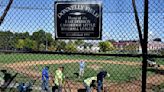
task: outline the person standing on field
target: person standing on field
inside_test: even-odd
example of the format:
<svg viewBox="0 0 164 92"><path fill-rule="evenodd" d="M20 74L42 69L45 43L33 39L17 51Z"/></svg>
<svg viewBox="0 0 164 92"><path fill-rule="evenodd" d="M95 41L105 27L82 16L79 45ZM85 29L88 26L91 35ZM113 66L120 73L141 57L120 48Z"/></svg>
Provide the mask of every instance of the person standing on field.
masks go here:
<svg viewBox="0 0 164 92"><path fill-rule="evenodd" d="M49 67L47 66L43 68L42 73L42 91L45 92L50 92L49 87Z"/></svg>
<svg viewBox="0 0 164 92"><path fill-rule="evenodd" d="M59 68L55 71L55 75L54 84L55 84L52 88L52 92L62 92L62 88L64 84L63 79L64 81L64 77L65 77L63 73L64 69L64 67L63 66L59 66Z"/></svg>
<svg viewBox="0 0 164 92"><path fill-rule="evenodd" d="M82 77L83 77L84 73L85 63L82 59L79 63L79 78Z"/></svg>

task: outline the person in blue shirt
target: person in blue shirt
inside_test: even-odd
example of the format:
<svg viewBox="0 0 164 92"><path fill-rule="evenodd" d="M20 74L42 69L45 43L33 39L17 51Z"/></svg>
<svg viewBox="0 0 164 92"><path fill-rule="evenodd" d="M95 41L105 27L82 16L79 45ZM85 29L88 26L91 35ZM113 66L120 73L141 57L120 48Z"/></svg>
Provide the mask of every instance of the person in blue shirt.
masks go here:
<svg viewBox="0 0 164 92"><path fill-rule="evenodd" d="M84 73L85 63L82 59L79 63L79 78L82 77L83 77Z"/></svg>
<svg viewBox="0 0 164 92"><path fill-rule="evenodd" d="M97 75L97 92L102 92L103 86L103 81L106 76L109 77L111 76L106 72L108 71L100 71Z"/></svg>
<svg viewBox="0 0 164 92"><path fill-rule="evenodd" d="M42 73L42 90L48 92L50 92L49 87L49 67L47 66L43 68Z"/></svg>

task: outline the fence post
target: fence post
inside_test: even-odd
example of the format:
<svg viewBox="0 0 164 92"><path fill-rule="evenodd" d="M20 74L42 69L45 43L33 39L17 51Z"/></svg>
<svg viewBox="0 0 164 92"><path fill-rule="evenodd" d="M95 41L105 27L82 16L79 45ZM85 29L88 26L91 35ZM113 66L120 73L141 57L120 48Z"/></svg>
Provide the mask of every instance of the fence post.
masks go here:
<svg viewBox="0 0 164 92"><path fill-rule="evenodd" d="M144 3L144 33L143 46L142 44L143 48L143 53L142 54L143 58L143 62L141 63L143 63L142 68L142 92L146 92L146 86L147 72L147 50L148 36L148 0L145 0Z"/></svg>

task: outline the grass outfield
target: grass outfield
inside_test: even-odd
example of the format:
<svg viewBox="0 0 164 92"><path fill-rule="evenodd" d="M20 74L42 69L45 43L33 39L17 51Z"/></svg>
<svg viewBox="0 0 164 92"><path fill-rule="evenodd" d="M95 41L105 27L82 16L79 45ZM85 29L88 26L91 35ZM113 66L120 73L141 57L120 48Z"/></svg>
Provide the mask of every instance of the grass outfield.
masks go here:
<svg viewBox="0 0 164 92"><path fill-rule="evenodd" d="M143 59L139 58L136 58L132 57L134 58L126 57L121 57L117 58L119 57L104 56L97 56L81 55L64 55L54 54L56 55L50 54L15 54L17 53L9 54L2 54L1 52L0 57L0 63L12 63L22 61L32 61L47 60L60 60L71 59L73 60L77 59L81 60L79 59L94 60L111 60L115 61L113 60L120 61L140 61Z"/></svg>
<svg viewBox="0 0 164 92"><path fill-rule="evenodd" d="M48 54L18 54L14 53L10 54L2 54L1 52L0 57L0 63L11 63L23 61L33 61L48 60L62 60L69 59L76 60L74 59L78 60L77 59L81 60L79 59L94 60L106 60L121 61L142 61L142 58L128 57L116 57L112 56L114 57L110 56L97 56L81 55L64 55L54 54L56 55ZM164 59L162 58L157 58L156 60L158 64L163 64L164 66Z"/></svg>
<svg viewBox="0 0 164 92"><path fill-rule="evenodd" d="M164 90L164 83L160 84L162 85L155 86L153 87L153 91L156 92L163 92Z"/></svg>
<svg viewBox="0 0 164 92"><path fill-rule="evenodd" d="M65 68L64 74L72 80L77 81L82 81L86 78L94 76L96 76L97 73L102 69L107 70L111 75L111 77L107 79L113 82L124 82L129 81L133 79L137 79L141 78L141 68L136 66L120 65L111 64L101 63L94 63L88 62L90 63L86 63L87 67L86 65L84 77L82 79L78 79L74 74L74 73L78 73L79 68L79 64L78 63L74 63L64 64L63 65ZM47 65L50 66L50 72L53 73L54 73L57 68L60 65L57 64L53 65ZM39 71L41 72L42 68L46 65L39 65L37 66ZM99 67L99 69L97 68L98 69L93 68L95 67ZM93 67L90 66L95 66ZM35 67L30 67L33 68Z"/></svg>

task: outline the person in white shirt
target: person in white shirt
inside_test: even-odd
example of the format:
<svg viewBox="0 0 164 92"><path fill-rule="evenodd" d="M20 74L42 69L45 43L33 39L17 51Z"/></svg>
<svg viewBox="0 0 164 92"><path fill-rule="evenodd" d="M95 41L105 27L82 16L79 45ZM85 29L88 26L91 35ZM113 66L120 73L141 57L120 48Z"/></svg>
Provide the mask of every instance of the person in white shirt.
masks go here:
<svg viewBox="0 0 164 92"><path fill-rule="evenodd" d="M82 77L83 77L84 73L85 63L82 59L79 63L79 78Z"/></svg>

